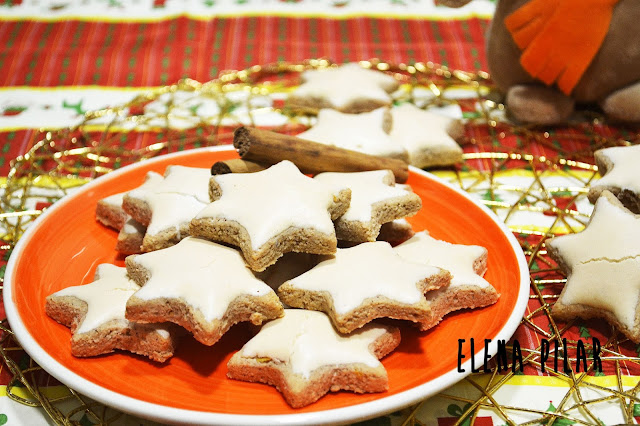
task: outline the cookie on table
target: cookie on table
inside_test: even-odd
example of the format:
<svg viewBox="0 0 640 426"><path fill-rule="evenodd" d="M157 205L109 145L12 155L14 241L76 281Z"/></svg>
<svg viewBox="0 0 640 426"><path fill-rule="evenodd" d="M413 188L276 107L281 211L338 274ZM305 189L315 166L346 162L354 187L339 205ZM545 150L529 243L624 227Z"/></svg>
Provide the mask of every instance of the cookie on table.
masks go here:
<svg viewBox="0 0 640 426"><path fill-rule="evenodd" d="M283 395L288 404L295 408L309 405L331 391L347 390L358 393L383 392L388 389L388 380L386 371L379 360L394 350L400 344L400 332L396 327L370 324L348 335L342 335L337 332L326 315L319 312L287 308L283 317L265 324L257 335L244 345L229 361L227 376L233 379L268 384L276 387Z"/></svg>
<svg viewBox="0 0 640 426"><path fill-rule="evenodd" d="M187 237L175 245L167 248L126 258L126 265L129 276L142 287L130 297L126 305L126 317L134 321L146 323L171 322L179 325L191 332L196 339L206 345L214 345L233 324L248 321L258 325L266 320L281 317L283 310L282 305L272 289L254 276L246 266L240 253L235 249L197 238Z"/></svg>
<svg viewBox="0 0 640 426"><path fill-rule="evenodd" d="M345 184L351 191L351 199L350 206L344 214L334 221L337 238L341 240L355 242L376 241L381 229L382 224L414 215L419 211L422 206L421 198L411 191L395 186L395 179L393 174L389 169L372 171L349 173L320 173L313 178L319 181L331 184Z"/></svg>
<svg viewBox="0 0 640 426"><path fill-rule="evenodd" d="M126 269L108 264L102 264L97 267L94 283L69 287L47 296L45 309L48 316L71 329L71 353L77 357L87 357L110 353L117 349L124 350L146 356L155 361L163 362L173 356L176 343L175 332L163 324L139 324L125 319L125 308L128 298L141 288L128 278Z"/></svg>
<svg viewBox="0 0 640 426"><path fill-rule="evenodd" d="M122 207L124 197L127 192L122 192L106 197L98 201L96 209L96 219L104 225L116 230L121 230L125 223L130 217L124 210ZM161 181L163 177L159 174L154 172L148 172L145 178L145 182L139 187L145 189L151 189Z"/></svg>
<svg viewBox="0 0 640 426"><path fill-rule="evenodd" d="M163 179L157 186L150 188L141 188L130 191L124 196L123 205L124 210L137 222L146 227L146 231L142 245L142 251L146 252L165 248L175 244L183 238L189 235L189 225L192 218L210 202L208 190L210 173L209 168L196 168L180 166L168 166Z"/></svg>
<svg viewBox="0 0 640 426"><path fill-rule="evenodd" d="M552 313L556 318L566 320L578 317L586 319L591 318L603 318L616 327L630 339L636 343L640 343L640 246L640 216L630 212L610 191L603 191L597 201L588 225L582 232L556 237L546 242L548 252L567 276L567 281L558 299L552 308Z"/></svg>
<svg viewBox="0 0 640 426"><path fill-rule="evenodd" d="M350 248L338 249L335 256L318 264L308 272L284 283L278 290L281 300L289 306L326 312L340 333L349 333L376 319L385 317L412 321L421 328L431 325L431 306L426 297L426 293L448 285L452 276L449 272L437 267L414 263L401 258L387 242L366 242Z"/></svg>
<svg viewBox="0 0 640 426"><path fill-rule="evenodd" d="M426 297L431 306L431 322L426 321L422 323L423 329L430 328L438 324L446 314L457 310L478 308L496 303L499 298L499 294L492 285L483 278L487 268L488 251L483 246L454 244L433 238L425 231L416 233L413 237L393 249L406 260L427 265L436 266L449 271L452 276L449 286L426 293Z"/></svg>
<svg viewBox="0 0 640 426"><path fill-rule="evenodd" d="M263 271L286 252L298 252L318 254L330 254L335 252L337 244L333 221L343 214L349 206L351 191L343 185L337 186L322 183L302 174L294 164L288 161L283 161L263 171L246 174L230 174L211 177L211 197L213 201L192 220L190 231L191 235L214 241L224 242L240 247L248 266L255 271Z"/></svg>
<svg viewBox="0 0 640 426"><path fill-rule="evenodd" d="M337 67L324 69L304 71L301 75L303 82L288 98L287 104L294 108L318 109L325 108L331 108L347 113L358 113L367 112L383 106L390 106L392 101L390 94L399 88L399 82L391 76L376 70L365 69L356 63L350 63Z"/></svg>
<svg viewBox="0 0 640 426"><path fill-rule="evenodd" d="M638 178L638 164L640 164L640 144L635 146L617 147L607 148L596 151L594 154L597 166L602 178L592 183L588 196L589 200L594 204L603 191L607 190L614 194L625 206L636 214L640 213L640 181Z"/></svg>
<svg viewBox="0 0 640 426"><path fill-rule="evenodd" d="M464 136L464 126L461 121L421 109L408 102L400 106L391 109L392 125L390 136L393 141L404 148L408 153L410 165L422 168L451 165L462 161L462 149L455 140Z"/></svg>
<svg viewBox="0 0 640 426"><path fill-rule="evenodd" d="M400 159L408 162L408 155L403 146L391 139L389 132L391 128L391 116L388 108L380 108L369 112L358 114L346 114L330 109L323 109L319 111L317 121L310 129L295 136L303 139L367 154L372 155Z"/></svg>

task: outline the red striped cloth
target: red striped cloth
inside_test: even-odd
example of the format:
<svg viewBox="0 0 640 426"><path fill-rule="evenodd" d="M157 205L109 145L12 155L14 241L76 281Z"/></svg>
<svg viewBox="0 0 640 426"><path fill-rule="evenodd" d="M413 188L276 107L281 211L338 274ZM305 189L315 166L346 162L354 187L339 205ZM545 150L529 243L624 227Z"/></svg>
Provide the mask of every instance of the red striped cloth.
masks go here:
<svg viewBox="0 0 640 426"><path fill-rule="evenodd" d="M472 71L487 70L484 37L489 21L483 19L441 21L410 19L355 18L351 19L282 17L250 17L216 18L204 21L180 17L158 22L119 23L74 21L56 22L10 21L0 22L0 82L0 86L52 86L75 85L128 86L154 86L170 84L184 77L205 81L216 77L221 70L246 68L256 64L264 64L276 61L301 61L305 59L323 57L339 62L377 58L396 63L405 62L430 61L458 69Z"/></svg>

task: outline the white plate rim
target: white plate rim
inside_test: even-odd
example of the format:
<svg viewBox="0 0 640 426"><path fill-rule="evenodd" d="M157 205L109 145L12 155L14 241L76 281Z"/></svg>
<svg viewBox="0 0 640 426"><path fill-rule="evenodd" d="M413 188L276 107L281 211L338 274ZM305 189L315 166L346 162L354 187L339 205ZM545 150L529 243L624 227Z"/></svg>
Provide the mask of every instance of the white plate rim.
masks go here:
<svg viewBox="0 0 640 426"><path fill-rule="evenodd" d="M471 358L462 364L465 374L453 369L433 380L399 393L368 402L335 409L295 414L261 415L216 413L191 410L165 406L136 399L104 388L80 376L58 362L41 347L27 329L13 302L13 286L17 284L14 269L18 258L40 226L53 212L62 207L74 197L109 179L113 179L134 169L155 162L200 152L231 151L234 147L227 145L199 148L162 155L123 167L86 184L76 193L67 196L56 202L31 224L16 245L6 267L3 293L6 315L15 336L24 349L41 367L58 380L76 391L104 404L141 417L157 421L176 423L239 425L286 425L331 424L359 421L383 415L423 400L458 382L470 373ZM510 339L520 323L529 299L530 280L527 263L523 251L511 230L490 210L467 193L432 174L410 166L411 171L455 191L476 205L497 225L509 242L516 257L520 272L520 286L515 304L509 319L492 339L488 352L492 357L497 351L497 341ZM481 350L474 358L474 365L483 365L485 355Z"/></svg>

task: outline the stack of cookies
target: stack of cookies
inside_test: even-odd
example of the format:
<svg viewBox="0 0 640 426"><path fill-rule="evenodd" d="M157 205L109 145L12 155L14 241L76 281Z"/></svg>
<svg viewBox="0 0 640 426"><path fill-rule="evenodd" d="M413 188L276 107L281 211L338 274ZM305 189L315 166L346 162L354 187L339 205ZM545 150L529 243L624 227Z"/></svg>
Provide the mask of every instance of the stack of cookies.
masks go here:
<svg viewBox="0 0 640 426"><path fill-rule="evenodd" d="M453 310L484 306L495 302L499 295L481 276L486 269L487 251L480 247L455 245L433 239L425 231L414 235L406 219L422 207L421 199L406 186L395 184L392 172L385 170L350 173L321 173L312 178L302 174L292 162L283 161L265 170L254 173L211 176L203 170L171 165L163 177L152 173L139 188L100 201L96 213L99 221L120 230L121 237L128 221L137 223L139 246L127 245L137 253L126 258L126 268L101 264L94 283L64 289L47 297L47 314L72 329L72 353L77 356L91 356L121 348L162 362L172 356L178 338L185 330L204 345L214 345L233 324L245 321L258 325L267 322L260 332L229 360L229 378L267 383L276 386L294 408L310 404L329 391L344 389L360 392L377 392L387 389L387 374L378 359L391 352L400 342L400 329L374 321L383 318L406 320L427 331ZM389 235L411 237L395 247L380 238L385 226ZM118 209L115 198L122 202Z"/></svg>
<svg viewBox="0 0 640 426"><path fill-rule="evenodd" d="M425 331L435 326L451 311L490 305L499 299L496 290L482 278L487 266L487 251L483 247L458 245L433 239L426 231L415 233L406 219L422 209L422 200L407 185L397 185L391 170L305 175L291 161L281 161L262 171L210 176L210 170L170 165L163 176L151 172L138 188L100 200L96 212L98 221L119 231L116 250L126 255L125 268L101 264L93 283L64 289L47 297L46 313L72 330L71 352L78 357L91 356L119 349L141 354L161 363L172 356L179 336L187 332L204 345L214 345L231 326L240 322L265 323L259 332L231 357L227 367L229 378L274 385L293 408L308 405L330 391L379 392L388 389L387 373L379 359L393 351L400 343L400 328L379 322L387 318L403 320ZM340 68L306 73L305 82L289 101L293 105L330 107L341 111L321 110L317 126L306 137L338 144L347 140L353 150L383 149L374 153L407 160L426 156L400 144L404 126L390 126L417 112L409 106L389 109L389 93L397 88L396 80L385 74L349 65ZM341 128L341 139L323 130L325 116L329 122L324 129ZM354 79L368 95L351 93ZM321 81L331 80L330 91ZM349 131L350 121L360 123Z"/></svg>
<svg viewBox="0 0 640 426"><path fill-rule="evenodd" d="M317 112L317 121L310 129L296 136L300 138L368 154L402 159L414 166L422 168L451 165L462 161L462 150L456 141L464 135L464 127L461 121L419 108L408 102L397 105L391 94L399 88L399 82L393 76L352 63L332 68L305 71L301 76L303 83L289 96L288 103L289 108Z"/></svg>

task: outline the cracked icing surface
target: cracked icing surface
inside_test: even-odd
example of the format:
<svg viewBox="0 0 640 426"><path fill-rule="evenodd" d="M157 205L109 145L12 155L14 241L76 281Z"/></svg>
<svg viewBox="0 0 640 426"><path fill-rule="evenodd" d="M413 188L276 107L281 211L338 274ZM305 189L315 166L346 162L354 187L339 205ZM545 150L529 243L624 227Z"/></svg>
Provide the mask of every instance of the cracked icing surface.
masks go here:
<svg viewBox="0 0 640 426"><path fill-rule="evenodd" d="M608 259L613 260L640 255L640 217L634 215L619 204L606 197L600 197L597 202L591 220L588 225L582 232L553 239L551 245L561 252L565 261L570 267L595 259Z"/></svg>
<svg viewBox="0 0 640 426"><path fill-rule="evenodd" d="M298 97L307 97L325 99L336 108L343 108L354 102L362 99L379 101L387 104L391 103L391 98L387 91L397 87L397 81L392 77L381 72L365 69L355 63L349 63L336 68L332 68L321 70L311 70L303 72L301 76L304 82L291 95Z"/></svg>
<svg viewBox="0 0 640 426"><path fill-rule="evenodd" d="M638 166L640 163L640 145L635 146L606 148L598 152L600 155L608 159L613 165L602 178L594 183L591 187L617 187L630 190L634 192L640 192L640 179L638 179Z"/></svg>
<svg viewBox="0 0 640 426"><path fill-rule="evenodd" d="M332 185L319 182L302 174L294 164L289 161L282 161L266 170L254 173L219 175L214 178L222 193L219 199L211 203L197 215L196 219L213 218L236 221L246 229L250 237L252 250L257 250L271 239L291 227L312 229L327 235L336 235L329 211L340 191L346 189L345 185Z"/></svg>
<svg viewBox="0 0 640 426"><path fill-rule="evenodd" d="M361 363L371 367L380 365L379 359L369 350L369 345L386 332L386 328L379 326L366 326L348 335L342 335L336 332L330 320L325 314L314 311L291 309L285 309L284 317L271 321L263 326L259 333L241 348L242 356L254 358L267 357L290 365L294 373L309 379L312 371L322 366Z"/></svg>
<svg viewBox="0 0 640 426"><path fill-rule="evenodd" d="M395 251L403 258L409 261L435 266L449 271L453 276L449 288L462 285L474 285L480 287L487 287L491 285L473 270L474 262L486 255L487 250L482 246L454 244L434 239L425 231L417 233L410 239L395 247Z"/></svg>
<svg viewBox="0 0 640 426"><path fill-rule="evenodd" d="M393 174L387 170L372 171L351 173L335 173L333 172L321 173L314 177L317 181L338 185L342 183L348 187L352 192L350 206L343 216L338 219L342 220L368 222L372 220L373 205L382 202L392 203L399 198L405 197L412 193L400 187L393 185L394 181Z"/></svg>
<svg viewBox="0 0 640 426"><path fill-rule="evenodd" d="M287 282L293 287L300 289L320 292L325 291L329 293L333 300L335 311L340 314L344 314L360 306L366 299L378 296L384 296L396 302L407 304L417 304L425 297L418 287L419 282L440 272L440 268L410 262L400 257L394 250L388 242L368 242L346 249L338 249L334 258L322 262L306 273Z"/></svg>
<svg viewBox="0 0 640 426"><path fill-rule="evenodd" d="M384 129L385 118L389 112L387 108L380 108L369 112L354 114L346 114L330 109L319 110L317 122L312 128L295 136L303 139L377 156L398 157L406 157L406 152L402 145L393 141Z"/></svg>
<svg viewBox="0 0 640 426"><path fill-rule="evenodd" d="M194 196L200 203L208 203L211 201L209 195L209 180L211 176L211 171L207 168L195 168L176 165L172 165L167 167L162 183L160 187L163 193L174 193Z"/></svg>
<svg viewBox="0 0 640 426"><path fill-rule="evenodd" d="M611 311L620 322L631 330L635 328L635 321L640 294L640 222L640 218L624 208L611 193L605 191L596 204L591 220L585 230L579 233L555 238L547 243L554 257L558 257L568 271L567 283L558 301L563 305L579 304Z"/></svg>
<svg viewBox="0 0 640 426"><path fill-rule="evenodd" d="M149 279L141 289L135 293L135 297L144 300L151 300L159 298L178 299L193 306L201 312L207 321L222 318L231 302L237 297L245 294L258 297L274 291L270 287L255 277L247 267L241 255L237 250L208 241L191 237L187 237L173 247L139 255L133 261L148 271Z"/></svg>

